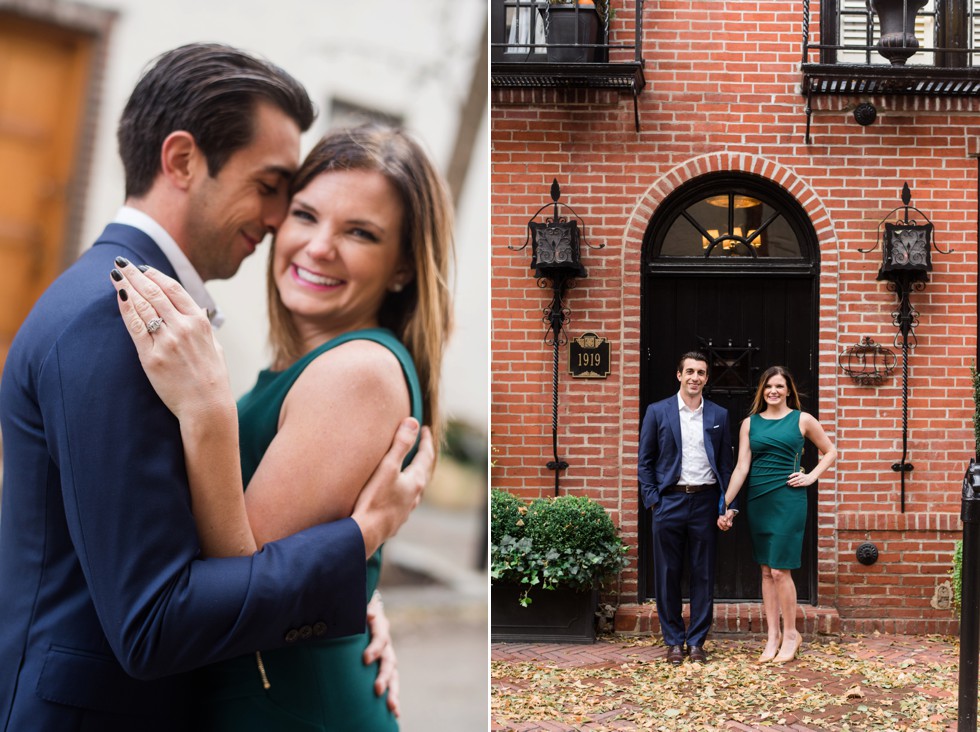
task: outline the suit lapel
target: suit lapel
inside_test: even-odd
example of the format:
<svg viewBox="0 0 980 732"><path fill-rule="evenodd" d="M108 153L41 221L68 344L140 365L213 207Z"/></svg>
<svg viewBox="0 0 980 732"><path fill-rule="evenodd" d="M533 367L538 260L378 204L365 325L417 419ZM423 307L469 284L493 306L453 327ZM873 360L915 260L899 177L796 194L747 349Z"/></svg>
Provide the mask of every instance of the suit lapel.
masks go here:
<svg viewBox="0 0 980 732"><path fill-rule="evenodd" d="M669 400L666 408L667 412L667 418L675 443L679 456L682 451L682 441L680 425L679 410L676 397Z"/></svg>
<svg viewBox="0 0 980 732"><path fill-rule="evenodd" d="M704 398L704 407L702 415L703 428L705 437L705 444L708 445L710 436L713 431L712 428L714 425L714 415L713 404Z"/></svg>
<svg viewBox="0 0 980 732"><path fill-rule="evenodd" d="M712 470L720 482L715 456L715 448L714 433L719 430L713 429L715 422L714 418L715 416L714 404L704 398L704 406L702 416L704 444L707 457Z"/></svg>

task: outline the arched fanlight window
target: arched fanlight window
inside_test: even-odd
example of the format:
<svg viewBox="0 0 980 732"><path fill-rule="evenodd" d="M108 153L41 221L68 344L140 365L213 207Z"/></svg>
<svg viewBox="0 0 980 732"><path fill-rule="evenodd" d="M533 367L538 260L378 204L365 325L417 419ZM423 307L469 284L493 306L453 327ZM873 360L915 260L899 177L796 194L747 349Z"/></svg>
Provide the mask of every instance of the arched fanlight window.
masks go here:
<svg viewBox="0 0 980 732"><path fill-rule="evenodd" d="M799 203L781 187L759 176L733 173L715 173L702 176L681 187L665 200L654 216L647 234L649 261L675 266L683 263L717 266L772 266L796 268L809 265L818 258L813 245L812 227Z"/></svg>

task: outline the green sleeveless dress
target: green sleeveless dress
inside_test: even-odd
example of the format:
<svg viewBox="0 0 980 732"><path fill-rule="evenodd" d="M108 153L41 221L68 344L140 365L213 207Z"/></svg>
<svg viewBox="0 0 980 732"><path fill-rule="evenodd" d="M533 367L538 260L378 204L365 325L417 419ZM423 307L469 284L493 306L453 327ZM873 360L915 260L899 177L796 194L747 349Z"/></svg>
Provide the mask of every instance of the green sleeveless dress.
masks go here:
<svg viewBox="0 0 980 732"><path fill-rule="evenodd" d="M750 419L750 442L752 461L748 479L747 504L748 524L752 543L754 560L761 565L779 569L795 569L801 566L802 545L807 509L807 492L805 488L788 486L787 481L790 474L799 470L804 443L799 425L801 412L794 410L783 418L776 420L765 419L759 414L753 414Z"/></svg>
<svg viewBox="0 0 980 732"><path fill-rule="evenodd" d="M387 708L385 697L375 696L373 688L379 665L366 666L361 657L370 639L367 632L338 639L312 640L299 645L260 653L270 688L264 689L255 654L232 659L205 668L196 673L194 688L196 696L192 721L201 732L387 732L399 729L394 717ZM238 402L242 477L247 485L277 431L280 412L285 397L300 374L317 356L350 340L370 340L387 347L399 360L410 392L412 417L422 421L422 395L418 377L410 354L389 330L378 328L348 332L324 344L282 372L262 371L254 388ZM369 598L378 584L381 562L380 551L367 561L367 594Z"/></svg>

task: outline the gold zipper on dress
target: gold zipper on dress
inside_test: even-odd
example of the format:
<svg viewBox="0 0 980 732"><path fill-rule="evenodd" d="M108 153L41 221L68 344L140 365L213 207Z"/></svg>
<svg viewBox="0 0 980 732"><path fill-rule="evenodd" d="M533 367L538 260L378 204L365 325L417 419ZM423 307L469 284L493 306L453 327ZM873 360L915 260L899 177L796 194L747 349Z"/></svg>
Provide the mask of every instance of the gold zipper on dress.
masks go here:
<svg viewBox="0 0 980 732"><path fill-rule="evenodd" d="M268 679L262 658L260 652L255 653L257 665L262 682L263 687L266 691L272 687Z"/></svg>

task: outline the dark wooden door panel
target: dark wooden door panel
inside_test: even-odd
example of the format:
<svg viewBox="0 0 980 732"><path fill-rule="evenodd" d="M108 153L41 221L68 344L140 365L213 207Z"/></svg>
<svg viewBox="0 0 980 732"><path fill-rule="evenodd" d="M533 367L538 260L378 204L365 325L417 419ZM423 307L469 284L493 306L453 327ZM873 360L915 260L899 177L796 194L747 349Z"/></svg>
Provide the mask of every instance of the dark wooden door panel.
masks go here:
<svg viewBox="0 0 980 732"><path fill-rule="evenodd" d="M746 276L712 277L650 274L645 285L644 339L640 421L648 404L677 392L676 363L680 354L689 350L704 350L714 362L705 394L708 398L729 410L733 445L737 451L738 426L749 410L760 373L769 366L779 364L789 368L804 396L804 408L815 413L816 400L814 362L816 328L813 277ZM715 593L716 600L761 600L760 569L752 559L744 502L743 511L732 530L720 536ZM794 573L801 603L815 601L815 510L817 486L810 487L810 504L801 569ZM650 554L650 515L646 510L641 518L641 593L652 598L654 569ZM803 461L808 468L816 464L816 450L809 445Z"/></svg>

